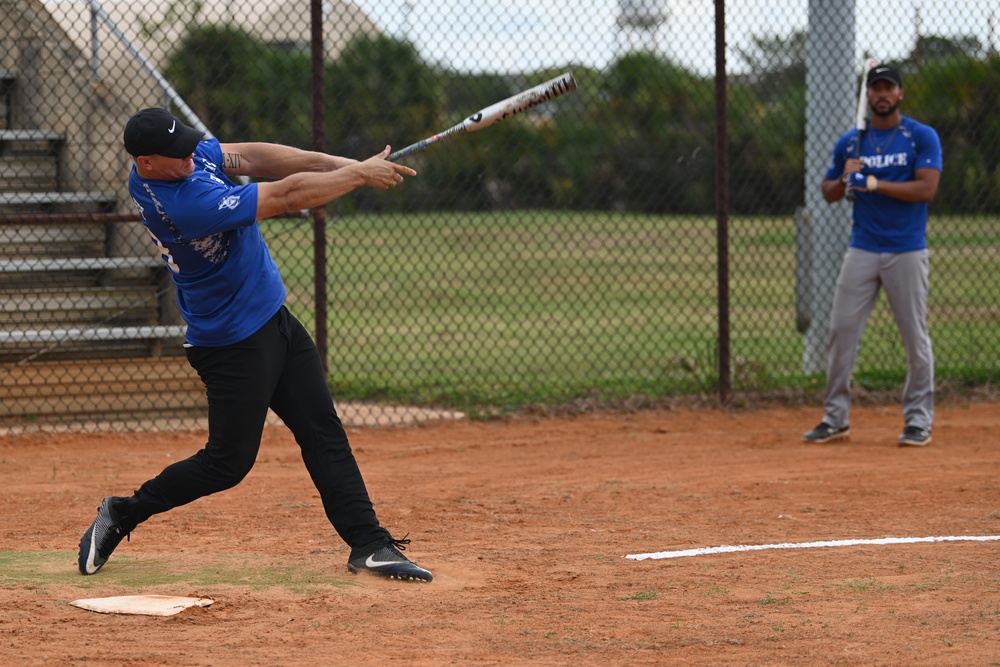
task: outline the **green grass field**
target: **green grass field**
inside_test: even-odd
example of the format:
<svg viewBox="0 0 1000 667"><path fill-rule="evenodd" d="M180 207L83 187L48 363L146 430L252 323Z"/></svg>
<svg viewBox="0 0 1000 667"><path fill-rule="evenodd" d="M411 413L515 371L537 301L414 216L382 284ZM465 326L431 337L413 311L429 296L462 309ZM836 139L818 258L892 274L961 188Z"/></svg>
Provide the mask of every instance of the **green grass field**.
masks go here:
<svg viewBox="0 0 1000 667"><path fill-rule="evenodd" d="M332 384L337 398L504 410L532 404L554 405L583 400L614 402L634 397L656 398L717 391L718 306L715 221L711 217L522 211L508 212L332 217L328 226L329 358ZM730 218L729 266L732 379L736 391L815 390L822 386L822 374L802 374L803 336L796 330L794 221L790 218ZM931 326L939 378L975 383L996 382L1000 371L1000 236L997 218L932 218L929 242L932 248ZM311 226L307 221L267 221L264 233L289 288L289 304L308 327L313 328ZM867 329L859 360L858 380L878 388L890 388L902 382L905 354L883 297Z"/></svg>
<svg viewBox="0 0 1000 667"><path fill-rule="evenodd" d="M138 559L126 554L115 553L115 563L127 563L127 567L103 571L100 579L80 576L76 568L67 566L75 563L76 553L61 551L19 551L1 550L0 555L0 585L5 588L28 587L44 593L47 586L69 586L81 591L111 585L127 590L142 591L158 586L182 586L186 589L236 585L256 590L277 586L299 593L321 587L345 588L356 584L345 575L340 578L331 577L329 572L324 572L287 557L280 563L271 563L269 558L256 555L214 555L209 564L195 569L183 567L176 562L153 559Z"/></svg>

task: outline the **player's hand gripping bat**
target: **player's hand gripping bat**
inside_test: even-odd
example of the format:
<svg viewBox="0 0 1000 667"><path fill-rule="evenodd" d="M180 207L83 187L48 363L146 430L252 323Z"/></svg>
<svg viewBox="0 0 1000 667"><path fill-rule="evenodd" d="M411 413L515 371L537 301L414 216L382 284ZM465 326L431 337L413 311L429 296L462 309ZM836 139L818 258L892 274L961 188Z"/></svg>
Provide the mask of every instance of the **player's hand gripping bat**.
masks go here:
<svg viewBox="0 0 1000 667"><path fill-rule="evenodd" d="M576 89L576 82L571 72L567 72L559 76L480 110L455 126L392 153L386 159L392 162L409 154L423 149L430 145L460 134L472 132L497 123Z"/></svg>

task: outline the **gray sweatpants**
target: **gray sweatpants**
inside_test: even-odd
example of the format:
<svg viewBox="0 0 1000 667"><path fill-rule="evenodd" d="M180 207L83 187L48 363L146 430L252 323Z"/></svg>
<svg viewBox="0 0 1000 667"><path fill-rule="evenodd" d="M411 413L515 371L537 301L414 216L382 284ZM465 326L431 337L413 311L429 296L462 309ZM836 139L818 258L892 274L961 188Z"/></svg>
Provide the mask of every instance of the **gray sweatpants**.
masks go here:
<svg viewBox="0 0 1000 667"><path fill-rule="evenodd" d="M849 425L851 399L850 383L863 333L881 287L885 292L906 350L907 372L902 398L903 413L906 425L931 429L934 413L934 364L932 347L927 325L927 305L929 282L929 254L927 250L896 254L869 252L849 247L845 255L837 282L831 316L824 421L837 429Z"/></svg>

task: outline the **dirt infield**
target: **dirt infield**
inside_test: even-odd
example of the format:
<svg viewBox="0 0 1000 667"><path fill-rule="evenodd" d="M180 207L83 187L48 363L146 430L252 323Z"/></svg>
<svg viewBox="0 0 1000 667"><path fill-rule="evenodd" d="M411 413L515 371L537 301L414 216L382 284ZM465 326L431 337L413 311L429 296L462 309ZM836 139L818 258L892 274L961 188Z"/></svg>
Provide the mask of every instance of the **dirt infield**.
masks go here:
<svg viewBox="0 0 1000 667"><path fill-rule="evenodd" d="M346 573L347 549L331 531L287 430L269 426L256 467L240 486L142 524L97 576L84 578L75 572L76 545L103 495L127 493L170 462L199 449L204 434L32 434L0 438L0 469L5 505L0 556L0 655L6 665L352 665L398 661L418 665L637 665L1000 665L1000 541L967 541L768 550L634 561L625 555L730 545L762 545L891 537L1000 536L1000 402L939 405L933 444L925 449L896 447L901 418L898 406L855 408L849 443L806 446L799 437L819 419L819 409L773 408L749 411L679 410L481 423L439 422L414 427L352 430L352 442L384 525L412 539L409 555L436 574L432 584L399 584ZM216 602L168 618L96 614L67 604L75 599L140 593L208 597Z"/></svg>

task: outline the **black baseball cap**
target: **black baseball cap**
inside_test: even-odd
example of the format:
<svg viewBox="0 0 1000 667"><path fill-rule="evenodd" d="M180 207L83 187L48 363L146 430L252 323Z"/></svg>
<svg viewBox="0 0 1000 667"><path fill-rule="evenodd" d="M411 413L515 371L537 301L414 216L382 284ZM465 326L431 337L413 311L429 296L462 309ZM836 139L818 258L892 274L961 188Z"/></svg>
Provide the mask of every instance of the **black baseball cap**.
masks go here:
<svg viewBox="0 0 1000 667"><path fill-rule="evenodd" d="M866 86L869 86L876 81L883 80L889 81L902 88L901 75L896 67L890 64L880 64L869 70L866 83Z"/></svg>
<svg viewBox="0 0 1000 667"><path fill-rule="evenodd" d="M196 146L204 137L204 132L197 130L184 124L164 108L148 108L141 110L131 117L126 124L123 136L125 149L133 157L153 155L160 155L172 158L185 158L192 154Z"/></svg>

